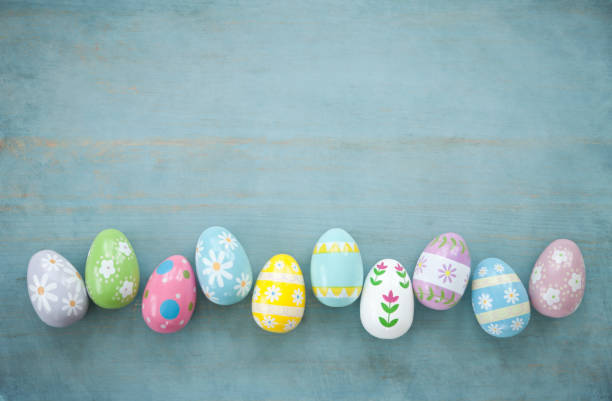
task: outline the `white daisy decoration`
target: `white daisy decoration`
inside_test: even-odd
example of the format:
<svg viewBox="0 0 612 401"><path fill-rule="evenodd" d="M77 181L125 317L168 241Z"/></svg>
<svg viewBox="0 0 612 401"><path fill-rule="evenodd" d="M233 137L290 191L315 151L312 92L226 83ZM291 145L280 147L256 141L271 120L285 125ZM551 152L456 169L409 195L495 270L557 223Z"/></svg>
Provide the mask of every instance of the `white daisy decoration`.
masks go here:
<svg viewBox="0 0 612 401"><path fill-rule="evenodd" d="M216 256L214 251L211 249L208 254L209 258L202 258L203 262L207 267L203 270L203 274L208 276L208 284L212 286L216 279L218 288L224 288L224 278L230 280L233 278L232 274L226 271L233 267L233 261L224 261L226 252L220 251Z"/></svg>
<svg viewBox="0 0 612 401"><path fill-rule="evenodd" d="M297 306L301 306L304 300L304 295L300 288L296 288L298 289L295 289L292 295L292 299L293 303Z"/></svg>
<svg viewBox="0 0 612 401"><path fill-rule="evenodd" d="M284 262L281 260L277 260L274 265L274 268L277 270L283 270L285 266Z"/></svg>
<svg viewBox="0 0 612 401"><path fill-rule="evenodd" d="M219 300L217 299L219 298L215 297L215 293L214 291L210 291L209 287L206 286L204 289L204 293L207 298L211 301L216 302Z"/></svg>
<svg viewBox="0 0 612 401"><path fill-rule="evenodd" d="M580 290L582 287L582 277L581 275L576 273L572 273L572 275L569 281L568 280L568 284L571 288L573 293L574 292Z"/></svg>
<svg viewBox="0 0 612 401"><path fill-rule="evenodd" d="M255 286L253 294L253 300L257 301L260 295L260 288L257 286Z"/></svg>
<svg viewBox="0 0 612 401"><path fill-rule="evenodd" d="M284 331L287 332L293 330L296 326L297 322L293 319L289 319L284 326Z"/></svg>
<svg viewBox="0 0 612 401"><path fill-rule="evenodd" d="M42 259L42 267L47 271L59 271L59 268L64 266L64 260L58 255L54 253L47 253Z"/></svg>
<svg viewBox="0 0 612 401"><path fill-rule="evenodd" d="M218 236L219 240L219 244L223 245L224 246L226 250L234 250L238 245L237 240L229 233L224 231L219 235Z"/></svg>
<svg viewBox="0 0 612 401"><path fill-rule="evenodd" d="M276 322L274 318L268 315L266 316L264 316L263 321L262 320L263 325L269 328L273 328L276 324Z"/></svg>
<svg viewBox="0 0 612 401"><path fill-rule="evenodd" d="M494 335L500 335L502 334L502 330L499 326L498 324L490 324L487 328L488 332Z"/></svg>
<svg viewBox="0 0 612 401"><path fill-rule="evenodd" d="M516 289L511 287L504 290L504 298L508 304L509 303L510 303L514 305L518 300L519 302L519 295Z"/></svg>
<svg viewBox="0 0 612 401"><path fill-rule="evenodd" d="M295 272L299 272L299 267L296 263L292 263L291 265L291 269Z"/></svg>
<svg viewBox="0 0 612 401"><path fill-rule="evenodd" d="M512 330L513 331L518 331L523 328L524 322L522 318L517 318L513 320L512 321L510 326Z"/></svg>
<svg viewBox="0 0 612 401"><path fill-rule="evenodd" d="M243 273L242 272L241 277L236 278L236 282L237 284L233 287L236 292L237 296L244 297L249 291L252 283L250 275Z"/></svg>
<svg viewBox="0 0 612 401"><path fill-rule="evenodd" d="M115 273L114 261L112 259L108 259L106 260L102 260L99 270L99 273L106 279L108 279L111 275Z"/></svg>
<svg viewBox="0 0 612 401"><path fill-rule="evenodd" d="M73 284L74 284L77 290L77 291L81 289L82 289L82 278L79 272L75 269L73 269L69 267L65 267L64 266L63 271L65 274L64 285L69 288L73 286Z"/></svg>
<svg viewBox="0 0 612 401"><path fill-rule="evenodd" d="M556 303L560 302L560 290L558 289L552 288L548 288L542 297L547 303L550 307Z"/></svg>
<svg viewBox="0 0 612 401"><path fill-rule="evenodd" d="M266 298L269 302L273 302L277 301L282 294L279 287L275 285L272 285L266 289L265 294Z"/></svg>
<svg viewBox="0 0 612 401"><path fill-rule="evenodd" d="M492 300L489 294L485 293L481 294L478 298L478 305L479 305L481 309L488 310L492 308Z"/></svg>
<svg viewBox="0 0 612 401"><path fill-rule="evenodd" d="M33 304L36 304L37 311L42 311L43 308L48 312L52 311L49 302L56 302L58 299L56 295L51 292L57 288L57 284L53 282L47 284L48 278L46 272L39 281L38 275L33 275L32 279L33 283L29 285L30 295Z"/></svg>
<svg viewBox="0 0 612 401"><path fill-rule="evenodd" d="M505 270L504 269L503 265L499 264L495 264L497 265L494 265L494 268L496 272L501 273Z"/></svg>
<svg viewBox="0 0 612 401"><path fill-rule="evenodd" d="M62 299L63 305L61 309L66 312L68 316L76 315L82 310L83 306L82 298L78 297L73 297L71 293L67 293L67 297Z"/></svg>
<svg viewBox="0 0 612 401"><path fill-rule="evenodd" d="M482 277L486 275L488 270L486 267L482 267L480 268L478 273L480 277Z"/></svg>
<svg viewBox="0 0 612 401"><path fill-rule="evenodd" d="M128 257L132 254L132 250L127 242L121 241L118 244L118 250L123 254Z"/></svg>
<svg viewBox="0 0 612 401"><path fill-rule="evenodd" d="M133 282L129 280L125 280L122 285L119 289L119 293L121 294L122 298L126 298L132 294L134 290L134 282Z"/></svg>
<svg viewBox="0 0 612 401"><path fill-rule="evenodd" d="M533 284L534 284L541 279L541 275L543 267L542 265L536 265L533 270L531 277L531 280Z"/></svg>
<svg viewBox="0 0 612 401"><path fill-rule="evenodd" d="M196 259L199 258L201 258L203 253L204 247L203 241L201 240L200 239L197 243L196 248Z"/></svg>
<svg viewBox="0 0 612 401"><path fill-rule="evenodd" d="M552 261L556 263L558 268L559 267L565 263L569 261L570 255L569 251L563 248L559 249L555 248L551 256Z"/></svg>

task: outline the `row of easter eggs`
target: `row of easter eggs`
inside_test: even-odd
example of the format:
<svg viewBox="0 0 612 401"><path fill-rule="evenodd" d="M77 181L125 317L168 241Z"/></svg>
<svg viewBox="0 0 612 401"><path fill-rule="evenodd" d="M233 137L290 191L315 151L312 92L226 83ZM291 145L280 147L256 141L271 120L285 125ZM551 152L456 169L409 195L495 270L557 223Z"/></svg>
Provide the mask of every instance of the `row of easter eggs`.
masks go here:
<svg viewBox="0 0 612 401"><path fill-rule="evenodd" d="M585 269L582 254L574 242L563 239L553 241L540 255L531 274L529 294L512 268L499 258L488 258L480 262L472 273L470 254L465 240L456 233L441 234L428 244L417 261L412 281L403 265L394 259L383 259L372 267L364 280L361 253L355 241L345 230L334 228L323 234L315 245L311 261L312 291L320 302L331 307L343 307L351 304L361 295L360 316L363 327L373 336L384 339L393 339L405 334L412 325L414 310L414 297L426 307L437 310L448 310L460 301L472 275L472 304L477 321L486 332L497 337L508 337L518 334L526 327L530 317L530 301L540 313L550 317L564 317L576 310L584 295ZM43 322L53 327L65 327L82 318L87 311L89 298L100 307L111 309L121 308L131 303L138 291L140 278L138 264L133 248L124 234L117 230L109 229L98 233L88 253L84 281L71 263L54 251L41 251L32 256L28 268L27 284L32 305ZM211 227L203 232L198 240L195 254L196 272L202 291L211 302L221 305L229 305L239 302L249 294L253 283L251 265L243 247L231 232L221 227ZM302 272L296 260L289 255L279 254L269 260L256 278L252 299L252 316L263 330L280 333L290 332L299 324L304 314L306 292ZM143 292L142 315L147 325L156 332L167 333L178 331L188 323L194 311L197 290L194 272L188 260L180 255L174 255L161 262L151 275Z"/></svg>

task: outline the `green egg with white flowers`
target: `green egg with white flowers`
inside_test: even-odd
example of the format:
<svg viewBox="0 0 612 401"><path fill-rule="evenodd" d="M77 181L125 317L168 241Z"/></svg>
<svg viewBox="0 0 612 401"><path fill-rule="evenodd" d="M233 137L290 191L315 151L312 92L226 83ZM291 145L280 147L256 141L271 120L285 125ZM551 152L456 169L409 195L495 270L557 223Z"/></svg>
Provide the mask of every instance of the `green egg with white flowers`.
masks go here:
<svg viewBox="0 0 612 401"><path fill-rule="evenodd" d="M85 283L90 298L98 306L108 309L118 309L130 304L138 292L140 278L138 262L133 247L127 238L121 231L114 229L107 229L100 232L95 238L91 245L87 258L85 273Z"/></svg>

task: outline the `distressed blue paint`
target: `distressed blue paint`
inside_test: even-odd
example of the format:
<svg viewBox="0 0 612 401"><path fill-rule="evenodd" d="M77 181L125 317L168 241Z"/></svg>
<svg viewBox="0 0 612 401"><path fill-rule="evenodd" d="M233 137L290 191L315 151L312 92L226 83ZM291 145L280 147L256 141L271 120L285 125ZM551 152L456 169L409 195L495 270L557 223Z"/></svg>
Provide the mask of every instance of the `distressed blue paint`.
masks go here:
<svg viewBox="0 0 612 401"><path fill-rule="evenodd" d="M0 327L0 400L207 399L211 400L450 399L611 399L612 388L610 307L612 215L612 9L609 3L540 1L498 2L471 0L460 2L339 1L335 2L208 1L90 2L1 2L0 7L0 232L2 323ZM88 248L97 231L115 226L128 236L139 258L142 277L147 278L160 261L173 254L193 255L197 236L210 225L226 226L242 241L256 274L270 256L284 251L296 257L309 284L308 263L318 235L331 227L344 227L358 242L366 267L387 256L411 268L428 241L440 232L457 231L467 240L474 261L493 255L507 261L526 283L533 263L550 240L563 237L575 240L583 252L587 268L586 297L575 315L555 321L534 312L526 330L516 337L498 340L481 331L473 315L468 295L449 312L436 312L417 305L414 325L406 336L390 343L373 339L359 324L358 303L340 309L325 307L309 296L304 321L295 332L284 336L269 335L253 324L248 300L229 307L214 306L200 295L193 319L179 334L160 336L147 328L140 314L140 294L131 306L113 311L92 307L83 321L60 331L40 323L26 296L25 276L28 258L39 249L56 249L83 273Z"/></svg>

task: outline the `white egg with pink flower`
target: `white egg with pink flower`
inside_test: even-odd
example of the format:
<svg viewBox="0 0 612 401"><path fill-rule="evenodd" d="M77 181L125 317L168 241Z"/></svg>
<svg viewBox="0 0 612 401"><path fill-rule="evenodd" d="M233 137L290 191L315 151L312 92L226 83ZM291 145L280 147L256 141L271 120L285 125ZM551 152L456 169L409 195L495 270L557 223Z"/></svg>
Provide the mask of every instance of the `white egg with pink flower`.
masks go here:
<svg viewBox="0 0 612 401"><path fill-rule="evenodd" d="M406 333L411 327L414 315L414 297L410 277L402 264L393 259L383 259L375 264L371 269L366 278L363 287L360 305L360 314L361 322L366 331L373 336L382 339L395 339Z"/></svg>

